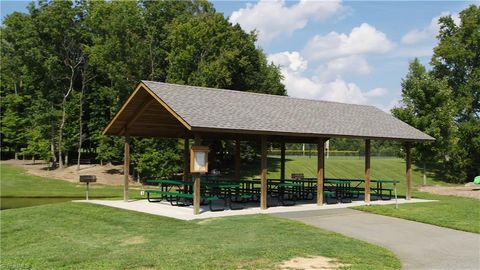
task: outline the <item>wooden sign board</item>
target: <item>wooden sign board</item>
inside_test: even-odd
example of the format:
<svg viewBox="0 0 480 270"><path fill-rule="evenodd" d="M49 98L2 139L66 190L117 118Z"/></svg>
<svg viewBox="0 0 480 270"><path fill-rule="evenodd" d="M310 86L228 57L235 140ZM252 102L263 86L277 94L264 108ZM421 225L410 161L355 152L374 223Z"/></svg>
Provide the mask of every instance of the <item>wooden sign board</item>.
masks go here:
<svg viewBox="0 0 480 270"><path fill-rule="evenodd" d="M209 148L206 146L192 146L190 150L190 172L193 173L207 173L208 171L208 156Z"/></svg>

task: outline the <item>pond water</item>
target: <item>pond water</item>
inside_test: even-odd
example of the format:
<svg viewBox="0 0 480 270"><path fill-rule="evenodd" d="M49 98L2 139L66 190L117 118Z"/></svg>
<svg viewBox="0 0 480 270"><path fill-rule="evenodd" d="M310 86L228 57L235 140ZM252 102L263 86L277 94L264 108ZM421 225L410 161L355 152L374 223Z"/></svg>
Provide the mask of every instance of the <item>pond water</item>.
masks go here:
<svg viewBox="0 0 480 270"><path fill-rule="evenodd" d="M84 197L0 197L0 210L3 210L17 208L33 206L47 204L55 203L66 202L74 200L78 200L85 199Z"/></svg>

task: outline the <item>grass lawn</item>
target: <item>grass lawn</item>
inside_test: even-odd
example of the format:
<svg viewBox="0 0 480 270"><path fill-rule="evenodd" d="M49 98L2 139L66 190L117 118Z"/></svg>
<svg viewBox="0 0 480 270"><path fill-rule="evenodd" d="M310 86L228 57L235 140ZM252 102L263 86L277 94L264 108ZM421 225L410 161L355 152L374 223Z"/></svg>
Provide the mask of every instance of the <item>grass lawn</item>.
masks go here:
<svg viewBox="0 0 480 270"><path fill-rule="evenodd" d="M282 219L266 215L243 216L197 221L184 221L101 206L79 203L61 203L7 210L1 211L1 269L194 269L272 269L275 264L298 256L324 256L338 259L342 263L350 264L349 269L400 269L400 263L392 253L383 248L312 227L299 222Z"/></svg>
<svg viewBox="0 0 480 270"><path fill-rule="evenodd" d="M397 209L390 205L382 206L359 207L359 210L397 217L472 232L480 233L480 202L475 199L427 194L427 193L414 192L414 198L438 200L438 202L402 205ZM1 165L1 184L2 208L10 208L8 204L24 206L46 203L38 200L58 200L50 197L67 197L63 200L69 200L73 198L84 198L84 185L29 175L21 168L9 165ZM393 179L400 180L398 187L400 196L405 193L405 164L403 159L372 159L372 179ZM363 178L363 171L364 161L360 159L327 159L326 164L326 176L340 178ZM315 176L316 159L305 157L287 157L286 172L287 177L292 173L303 172L307 178ZM117 187L97 185L92 186L91 197L121 197L123 193L121 185ZM269 178L279 178L279 158L269 157ZM413 187L421 185L422 177L421 170L413 166ZM243 166L242 170L246 177L254 177L257 170L254 166ZM447 184L434 178L433 174L427 174L427 184L443 185ZM43 197L33 199L34 203L23 197ZM132 197L139 196L137 191L130 192ZM23 198L11 198L14 196Z"/></svg>
<svg viewBox="0 0 480 270"><path fill-rule="evenodd" d="M81 197L85 197L85 184L76 183L30 175L23 168L12 165L0 164L1 176L1 181L0 185L1 191L1 197ZM90 193L91 197L119 197L123 196L123 186L110 186L95 184L90 185Z"/></svg>
<svg viewBox="0 0 480 270"><path fill-rule="evenodd" d="M405 160L398 158L378 158L380 159L371 158L371 174L372 179L393 179L401 181L396 187L400 194L405 194L406 187L405 176ZM364 179L364 160L357 158L331 158L326 160L325 169L325 176L328 178L351 178ZM292 173L304 173L305 177L316 177L317 162L316 157L309 158L307 157L286 157L286 177L289 178ZM268 162L268 178L280 178L280 157L269 157ZM413 165L412 176L414 186L418 186L422 184L422 170ZM241 168L246 172L244 177L254 177L259 178L259 166L245 166ZM446 185L446 183L434 178L432 173L427 172L427 183L430 185Z"/></svg>
<svg viewBox="0 0 480 270"><path fill-rule="evenodd" d="M451 196L445 196L419 192L414 192L412 197L417 198L433 200L438 200L438 202L409 204L407 205L400 205L399 209L395 209L393 205L356 207L355 209L374 213L402 218L435 225L471 232L480 233L480 201L475 199ZM393 179L401 181L397 186L398 194L403 197L406 191L405 172L405 161L399 158L379 159L372 158L371 163L371 167L372 179ZM337 178L358 178L363 179L364 175L364 160L355 158L345 159L334 159L326 159L326 177ZM315 177L316 162L316 158L300 157L287 157L286 170L286 176L289 177L291 173L304 173L306 177ZM279 158L275 158L269 157L269 177L274 178L279 178L280 174L279 163ZM412 176L412 180L414 188L421 185L423 177L422 170L413 165ZM432 185L449 185L444 182L440 181L431 173L427 173L427 184ZM249 168L249 171L254 172L257 168Z"/></svg>
<svg viewBox="0 0 480 270"><path fill-rule="evenodd" d="M399 205L399 209L395 209L393 205L377 206L367 206L355 207L355 209L378 214L396 217L450 228L469 232L480 233L480 201L475 199L451 196L445 196L426 193L414 192L414 198L437 200L437 202L409 204L405 204Z"/></svg>

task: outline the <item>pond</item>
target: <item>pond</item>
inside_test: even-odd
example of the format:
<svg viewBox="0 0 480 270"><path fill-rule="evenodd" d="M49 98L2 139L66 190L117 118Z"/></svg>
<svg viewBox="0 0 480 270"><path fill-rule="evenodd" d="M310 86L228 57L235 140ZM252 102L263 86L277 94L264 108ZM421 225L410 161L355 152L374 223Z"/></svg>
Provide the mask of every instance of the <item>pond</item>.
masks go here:
<svg viewBox="0 0 480 270"><path fill-rule="evenodd" d="M9 209L26 207L39 205L55 203L66 202L74 200L81 200L86 198L84 197L0 197L0 210L4 210Z"/></svg>

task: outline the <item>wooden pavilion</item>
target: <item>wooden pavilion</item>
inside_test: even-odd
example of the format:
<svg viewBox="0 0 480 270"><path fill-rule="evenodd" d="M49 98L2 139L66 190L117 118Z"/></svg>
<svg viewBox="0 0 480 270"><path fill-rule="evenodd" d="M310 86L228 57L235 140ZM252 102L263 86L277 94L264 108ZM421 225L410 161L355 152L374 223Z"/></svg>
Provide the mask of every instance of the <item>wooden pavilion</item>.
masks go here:
<svg viewBox="0 0 480 270"><path fill-rule="evenodd" d="M202 145L202 139L215 139L236 140L235 174L238 179L240 175L240 141L258 141L261 145L261 161L260 168L261 188L260 205L262 209L267 209L267 142L276 142L281 144L281 180L285 179L285 143L310 143L317 144L318 153L317 180L317 205L323 205L324 155L325 142L332 137L352 138L365 140L365 202L370 203L370 140L375 139L403 141L406 152L406 179L407 187L406 200L410 199L412 194L411 157L410 151L412 142L433 141L432 137L420 131L373 106L359 105L296 98L238 91L190 86L171 84L149 81L141 81L119 111L104 130L104 135L125 136L124 167L124 200L128 202L128 180L130 157L129 140L130 136L147 137L180 138L185 139L184 160L184 180L187 179L189 152L189 140L194 139L194 145ZM200 177L196 176L194 184L194 213L198 215L200 204Z"/></svg>

